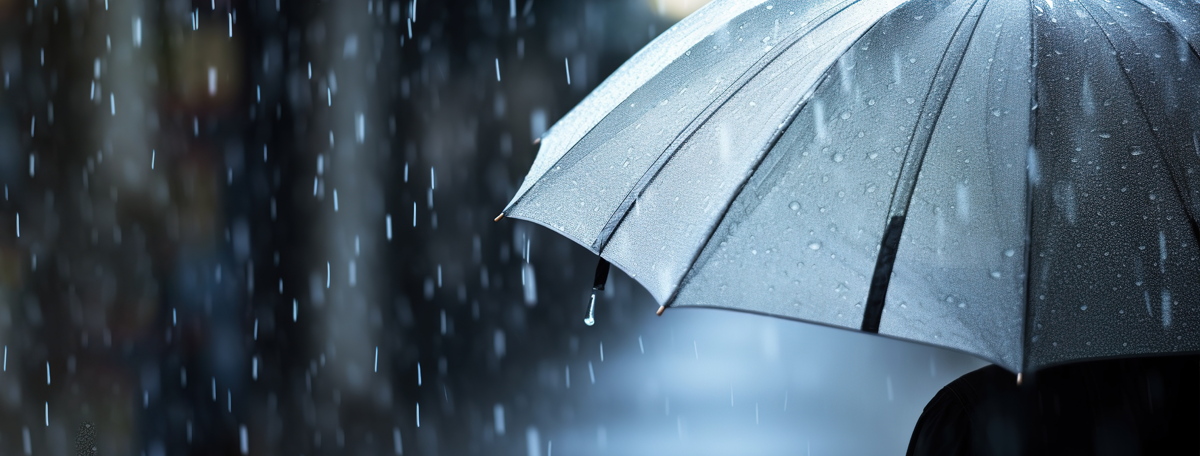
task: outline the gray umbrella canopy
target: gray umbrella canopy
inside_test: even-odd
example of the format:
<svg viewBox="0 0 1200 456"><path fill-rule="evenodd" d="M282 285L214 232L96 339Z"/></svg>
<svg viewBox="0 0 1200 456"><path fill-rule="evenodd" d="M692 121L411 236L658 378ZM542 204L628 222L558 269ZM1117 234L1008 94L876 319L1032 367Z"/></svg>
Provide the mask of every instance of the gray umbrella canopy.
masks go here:
<svg viewBox="0 0 1200 456"><path fill-rule="evenodd" d="M546 134L533 167L503 215L542 224L590 249L638 280L663 305L737 309L879 334L969 352L1016 372L1083 359L1200 351L1200 57L1200 5L1190 0L971 0L832 0L802 1L716 0L666 32L627 62Z"/></svg>

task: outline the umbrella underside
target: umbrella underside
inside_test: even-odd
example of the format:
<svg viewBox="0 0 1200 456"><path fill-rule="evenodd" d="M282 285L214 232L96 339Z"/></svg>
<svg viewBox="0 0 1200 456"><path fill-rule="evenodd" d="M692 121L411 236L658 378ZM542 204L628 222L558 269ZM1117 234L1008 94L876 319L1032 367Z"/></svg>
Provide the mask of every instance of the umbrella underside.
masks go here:
<svg viewBox="0 0 1200 456"><path fill-rule="evenodd" d="M869 332L966 351L1018 372L1081 359L1200 351L1200 106L1200 4L1179 0L1046 1L1004 0L757 2L717 0L650 44L547 133L532 171L504 214L543 224L600 254L644 285L661 304L737 309Z"/></svg>

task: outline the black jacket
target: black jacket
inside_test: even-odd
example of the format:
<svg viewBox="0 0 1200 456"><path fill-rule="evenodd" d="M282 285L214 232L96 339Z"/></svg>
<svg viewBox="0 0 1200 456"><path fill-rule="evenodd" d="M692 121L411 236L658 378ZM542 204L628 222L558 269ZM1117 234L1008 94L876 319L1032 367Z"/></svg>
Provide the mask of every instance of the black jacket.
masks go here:
<svg viewBox="0 0 1200 456"><path fill-rule="evenodd" d="M926 406L914 430L907 452L909 456L939 455L1144 455L1175 454L1200 455L1200 356L1110 360L1075 364L1044 369L1017 386L1015 375L993 365L968 373L944 387Z"/></svg>

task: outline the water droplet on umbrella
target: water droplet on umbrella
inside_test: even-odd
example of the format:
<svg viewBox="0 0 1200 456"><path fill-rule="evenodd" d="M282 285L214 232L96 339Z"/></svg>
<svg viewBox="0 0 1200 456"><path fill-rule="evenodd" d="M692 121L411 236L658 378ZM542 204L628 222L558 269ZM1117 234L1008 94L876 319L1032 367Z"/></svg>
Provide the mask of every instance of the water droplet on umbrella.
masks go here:
<svg viewBox="0 0 1200 456"><path fill-rule="evenodd" d="M812 250L818 250L822 247L820 242L813 242L808 245L808 247Z"/></svg>
<svg viewBox="0 0 1200 456"><path fill-rule="evenodd" d="M794 201L789 204L789 208L793 211L797 211L800 209L800 205L801 204L796 201Z"/></svg>
<svg viewBox="0 0 1200 456"><path fill-rule="evenodd" d="M1016 252L1012 249L1009 249L1005 251L1004 254L1006 257L1012 257L1015 253Z"/></svg>

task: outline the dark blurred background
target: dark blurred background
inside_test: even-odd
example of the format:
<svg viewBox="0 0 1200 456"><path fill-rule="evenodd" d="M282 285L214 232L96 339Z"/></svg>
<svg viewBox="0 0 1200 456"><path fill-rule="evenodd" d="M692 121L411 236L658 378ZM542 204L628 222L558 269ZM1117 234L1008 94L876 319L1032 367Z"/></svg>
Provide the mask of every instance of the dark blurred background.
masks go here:
<svg viewBox="0 0 1200 456"><path fill-rule="evenodd" d="M955 353L793 322L713 310L673 310L655 318L656 303L632 280L615 270L599 303L596 327L581 323L596 259L583 248L530 223L492 220L516 190L537 151L532 142L639 48L705 1L701 0L464 0L460 1L0 0L0 185L0 339L5 355L0 380L0 455L76 455L75 440L83 423L95 423L97 455L281 455L896 454L902 452L923 405L943 384L983 363Z"/></svg>

